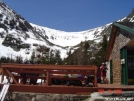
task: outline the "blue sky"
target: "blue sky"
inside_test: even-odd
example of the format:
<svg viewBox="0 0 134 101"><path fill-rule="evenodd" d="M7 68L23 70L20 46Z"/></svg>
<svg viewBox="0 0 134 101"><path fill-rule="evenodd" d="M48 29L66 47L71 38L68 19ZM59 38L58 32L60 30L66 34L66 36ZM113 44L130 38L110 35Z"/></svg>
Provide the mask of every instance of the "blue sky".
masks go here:
<svg viewBox="0 0 134 101"><path fill-rule="evenodd" d="M129 15L134 7L134 0L1 0L5 3L23 17L29 22L42 26L54 29L70 32L74 32L87 30L105 25L106 24L116 21L125 17Z"/></svg>

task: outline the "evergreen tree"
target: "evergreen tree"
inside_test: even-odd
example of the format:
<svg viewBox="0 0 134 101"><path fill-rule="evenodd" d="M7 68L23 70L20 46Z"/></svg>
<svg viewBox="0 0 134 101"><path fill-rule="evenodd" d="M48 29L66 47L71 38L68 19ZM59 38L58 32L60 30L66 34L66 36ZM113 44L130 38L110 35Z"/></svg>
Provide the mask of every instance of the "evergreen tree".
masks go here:
<svg viewBox="0 0 134 101"><path fill-rule="evenodd" d="M34 60L35 56L35 52L33 51L31 56L31 60Z"/></svg>
<svg viewBox="0 0 134 101"><path fill-rule="evenodd" d="M21 56L17 56L16 59L16 63L20 63L20 65L23 61L23 58Z"/></svg>
<svg viewBox="0 0 134 101"><path fill-rule="evenodd" d="M58 50L56 50L55 56L56 62L57 64L61 64L62 60L60 56L60 51Z"/></svg>
<svg viewBox="0 0 134 101"><path fill-rule="evenodd" d="M41 57L42 63L43 64L48 64L48 62L45 57Z"/></svg>
<svg viewBox="0 0 134 101"><path fill-rule="evenodd" d="M105 57L108 44L107 36L105 35L104 34L102 41L103 42L100 42L98 46L99 48L98 52L95 54L95 58L93 62L93 65L99 66L103 63L101 62L105 62Z"/></svg>
<svg viewBox="0 0 134 101"><path fill-rule="evenodd" d="M70 54L71 56L71 51L70 49L69 52L67 52L68 57Z"/></svg>
<svg viewBox="0 0 134 101"><path fill-rule="evenodd" d="M55 64L56 62L54 58L54 50L50 50L49 57L49 63L51 64Z"/></svg>
<svg viewBox="0 0 134 101"><path fill-rule="evenodd" d="M68 57L64 59L64 62L63 65L64 63L71 64L70 60L71 62L72 60L71 53L71 49L66 53L68 56Z"/></svg>
<svg viewBox="0 0 134 101"><path fill-rule="evenodd" d="M87 65L88 63L89 58L88 60L89 56L88 58L88 51L89 47L90 47L88 42L87 41L84 43L84 47L82 48L85 48L81 51L83 51L83 55L82 62L83 60L82 64L84 65Z"/></svg>
<svg viewBox="0 0 134 101"><path fill-rule="evenodd" d="M90 47L88 42L85 42L84 47L84 55L85 59L87 56L89 47Z"/></svg>

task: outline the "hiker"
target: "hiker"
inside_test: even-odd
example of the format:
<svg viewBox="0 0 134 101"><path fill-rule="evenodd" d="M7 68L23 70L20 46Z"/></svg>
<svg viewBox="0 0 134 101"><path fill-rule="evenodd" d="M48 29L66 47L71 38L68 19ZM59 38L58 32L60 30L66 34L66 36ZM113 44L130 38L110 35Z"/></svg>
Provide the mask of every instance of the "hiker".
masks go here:
<svg viewBox="0 0 134 101"><path fill-rule="evenodd" d="M101 76L101 82L102 84L105 83L104 81L106 77L106 75L108 68L107 69L106 64L102 63L101 68L100 66Z"/></svg>

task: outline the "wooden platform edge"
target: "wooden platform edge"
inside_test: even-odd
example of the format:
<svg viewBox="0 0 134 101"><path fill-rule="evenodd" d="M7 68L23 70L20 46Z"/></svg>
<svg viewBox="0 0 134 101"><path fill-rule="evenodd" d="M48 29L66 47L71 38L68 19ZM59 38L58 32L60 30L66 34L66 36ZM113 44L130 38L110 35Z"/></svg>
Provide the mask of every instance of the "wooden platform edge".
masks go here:
<svg viewBox="0 0 134 101"><path fill-rule="evenodd" d="M134 88L129 88L119 87L111 88L107 87L109 88L103 87L82 87L78 86L80 87L74 86L59 86L61 85L52 86L36 85L21 85L11 84L8 91L13 92L22 92L37 93L46 93L61 94L78 94L85 95L90 94L94 92L98 92L98 90L103 89L106 91L107 90L112 89L110 90L122 89L122 91L134 91ZM0 84L0 88L2 89L3 84Z"/></svg>

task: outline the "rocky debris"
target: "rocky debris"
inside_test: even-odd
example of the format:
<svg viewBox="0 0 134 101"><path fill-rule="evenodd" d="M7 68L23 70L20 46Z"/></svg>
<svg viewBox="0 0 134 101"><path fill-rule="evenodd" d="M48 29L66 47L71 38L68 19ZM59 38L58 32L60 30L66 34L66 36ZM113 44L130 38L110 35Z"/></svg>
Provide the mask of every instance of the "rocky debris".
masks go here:
<svg viewBox="0 0 134 101"><path fill-rule="evenodd" d="M91 99L90 97L89 101L104 101L103 95L102 97L98 92L95 92L91 94Z"/></svg>
<svg viewBox="0 0 134 101"><path fill-rule="evenodd" d="M106 100L111 101L115 101L115 98L120 99L119 101L126 101L127 99L127 98L131 98L129 99L129 101L133 101L134 100L130 100L132 98L133 99L134 95L134 91L122 91L122 93L120 94L116 94L113 92L109 93L106 91L102 93L96 92L95 92L90 95L85 95L69 94L58 94L42 93L30 93L22 92L24 93L14 92L8 92L4 101L108 101ZM119 98L126 98L126 99L126 100L121 99Z"/></svg>
<svg viewBox="0 0 134 101"><path fill-rule="evenodd" d="M111 101L115 101L116 100L117 101L118 98L118 101L128 101L126 100L133 101L134 99L134 91L122 91L121 93L117 93L113 92L109 93L106 91L102 93L101 94L97 92L92 93L91 96L91 98L87 101L108 101L106 100Z"/></svg>
<svg viewBox="0 0 134 101"><path fill-rule="evenodd" d="M89 95L83 95L69 94L55 94L41 93L28 93L22 92L24 93L12 92L14 93L8 92L4 101L83 101L91 96Z"/></svg>

